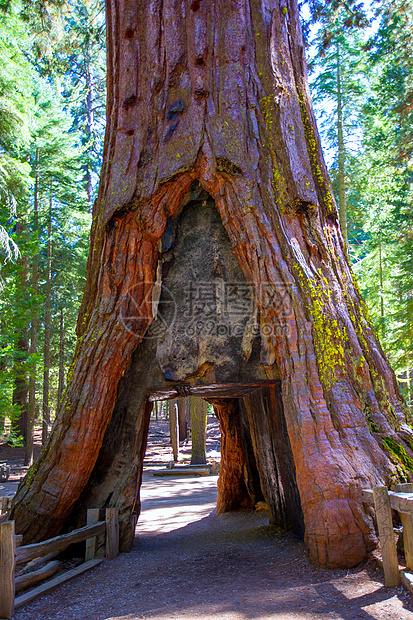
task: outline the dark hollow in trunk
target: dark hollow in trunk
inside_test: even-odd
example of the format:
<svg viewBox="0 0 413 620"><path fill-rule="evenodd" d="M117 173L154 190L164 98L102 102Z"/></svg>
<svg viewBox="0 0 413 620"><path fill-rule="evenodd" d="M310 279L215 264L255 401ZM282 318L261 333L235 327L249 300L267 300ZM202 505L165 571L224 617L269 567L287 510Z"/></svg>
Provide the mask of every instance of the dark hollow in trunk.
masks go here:
<svg viewBox="0 0 413 620"><path fill-rule="evenodd" d="M132 544L134 512L139 512L139 489L152 399L196 395L213 400L223 431L223 463L219 502L220 510L255 502L260 495L269 503L273 520L303 531L312 560L326 566L353 566L360 562L375 542L371 518L361 503L361 488L410 479L413 468L413 439L409 415L349 267L335 203L322 154L310 99L296 0L253 0L143 3L130 0L107 0L108 64L108 120L99 197L95 205L86 288L78 324L79 340L57 419L42 455L17 492L12 515L26 542L45 538L68 526L88 507L119 506L122 549ZM215 399L236 400L238 404L215 403ZM261 381L279 382L277 391Z"/></svg>

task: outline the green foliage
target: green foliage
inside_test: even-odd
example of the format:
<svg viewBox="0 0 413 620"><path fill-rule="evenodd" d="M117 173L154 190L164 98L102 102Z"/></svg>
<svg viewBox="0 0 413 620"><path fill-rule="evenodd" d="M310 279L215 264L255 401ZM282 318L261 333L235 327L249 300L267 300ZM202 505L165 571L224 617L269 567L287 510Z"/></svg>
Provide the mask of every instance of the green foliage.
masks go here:
<svg viewBox="0 0 413 620"><path fill-rule="evenodd" d="M307 40L310 36L310 29L312 25L316 25L319 30L318 34L322 49L327 49L331 44L331 40L335 35L335 29L338 15L340 15L340 20L344 36L348 31L367 27L369 22L364 1L358 2L355 0L301 0L299 3L300 8L307 6L309 9L309 19L303 21L303 29L304 35Z"/></svg>
<svg viewBox="0 0 413 620"><path fill-rule="evenodd" d="M364 131L364 148L353 165L353 198L354 230L357 236L363 229L365 238L363 244L356 244L353 251L364 294L369 302L384 345L401 377L408 374L413 365L412 344L413 326L412 301L413 284L412 259L412 240L413 220L411 206L413 197L411 184L412 176L411 148L413 135L409 123L407 101L410 97L413 65L411 58L401 50L413 34L412 7L403 2L403 12L399 13L402 2L386 3L381 6L381 23L376 36L369 44L373 52L370 58L370 92L362 108Z"/></svg>
<svg viewBox="0 0 413 620"><path fill-rule="evenodd" d="M412 127L413 115L413 42L412 38L413 28L413 3L409 0L384 0L380 4L378 13L381 21L377 34L370 43L371 50L372 64L380 68L380 77L377 86L377 102L384 114L392 123L394 130L395 159L399 162L407 162L411 159L413 151L413 131Z"/></svg>
<svg viewBox="0 0 413 620"><path fill-rule="evenodd" d="M73 119L72 131L79 135L84 152L83 160L84 184L88 195L89 209L92 209L92 187L96 184L100 170L100 162L102 158L102 153L106 106L105 95L106 60L105 56L104 7L102 0L79 0L72 3L72 10L67 20L68 46L64 70L65 98L70 103Z"/></svg>
<svg viewBox="0 0 413 620"><path fill-rule="evenodd" d="M313 19L317 17L328 33L316 31L317 48L313 48L311 66L316 72L312 84L316 110L320 120L323 141L332 157L331 173L334 191L338 193L338 149L335 116L335 80L337 67L335 49L339 43L343 89L343 130L345 145L345 184L347 197L349 253L364 296L383 345L397 373L406 397L412 401L413 357L413 228L412 196L413 110L411 103L413 99L413 3L400 0L379 2L375 32L368 41L364 32L352 27L366 22L347 21L348 9L343 3L313 3Z"/></svg>
<svg viewBox="0 0 413 620"><path fill-rule="evenodd" d="M99 53L87 56L90 75L99 75L99 106L104 96L104 82L102 78L102 42L104 38L101 6L93 16L94 24L88 25L91 15L81 7L97 6L97 2L20 2L12 0L1 3L0 36L0 246L9 262L2 267L3 289L0 301L0 429L6 416L14 425L25 407L24 386L31 369L37 368L36 397L41 402L42 390L45 307L47 290L49 219L51 223L51 368L51 394L52 410L56 405L61 335L59 329L62 312L65 320L64 345L64 364L68 367L75 344L75 327L80 300L84 286L91 216L89 212L100 164L103 133L100 113L100 125L95 124L92 149L89 136L85 141L83 109L87 107L88 90L85 75L79 77L78 68L89 44L84 43L99 22ZM29 354L29 332L34 316L38 319L37 354ZM39 281L36 291L31 279L33 261L38 265ZM23 389L23 400L17 399L16 380ZM87 184L85 171L93 170L94 178ZM12 429L12 437L18 442L18 432ZM77 66L72 59L75 54L78 60ZM97 96L90 100L96 104Z"/></svg>
<svg viewBox="0 0 413 620"><path fill-rule="evenodd" d="M38 370L37 397L41 400L40 377L43 371L41 354L28 354L28 333L33 316L39 317L38 351L43 351L47 268L48 221L51 217L52 264L51 271L51 382L53 407L56 403L59 356L59 323L62 310L65 318L65 362L68 366L75 343L75 323L84 283L91 206L96 189L102 153L105 106L104 14L102 0L0 0L0 248L2 263L2 292L0 298L0 425L3 418L18 419L23 405L13 401L16 379L24 380L36 362ZM338 193L339 164L338 101L337 77L339 73L342 87L340 96L345 167L345 186L349 216L349 254L383 344L409 397L413 375L413 213L412 201L413 109L413 2L402 0L377 1L379 26L368 42L364 29L370 24L363 3L356 0L308 0L313 28L313 46L309 52L313 72L312 91L324 142L332 156L331 173L334 189ZM39 269L39 289L36 294L29 276L35 259ZM39 213L37 223L33 215L35 194Z"/></svg>
<svg viewBox="0 0 413 620"><path fill-rule="evenodd" d="M323 48L323 41L317 40L317 45L313 48L309 65L315 75L312 81L313 102L317 113L319 129L329 149L338 150L337 103L338 90L337 83L337 75L339 71L342 85L341 94L341 103L343 110L343 131L347 153L357 148L359 139L358 135L361 123L360 114L361 107L367 86L366 73L366 58L363 52L363 39L360 33L356 31L345 35L342 29L343 16L338 16L334 31L331 32L330 44L329 48Z"/></svg>
<svg viewBox="0 0 413 620"><path fill-rule="evenodd" d="M17 257L18 252L7 225L8 219L15 214L17 201L27 196L30 182L30 168L21 157L21 150L29 139L31 122L31 111L33 103L29 85L34 71L24 54L29 49L29 41L17 12L18 7L15 2L9 2L6 13L1 16L0 23L0 219L0 251L7 260Z"/></svg>

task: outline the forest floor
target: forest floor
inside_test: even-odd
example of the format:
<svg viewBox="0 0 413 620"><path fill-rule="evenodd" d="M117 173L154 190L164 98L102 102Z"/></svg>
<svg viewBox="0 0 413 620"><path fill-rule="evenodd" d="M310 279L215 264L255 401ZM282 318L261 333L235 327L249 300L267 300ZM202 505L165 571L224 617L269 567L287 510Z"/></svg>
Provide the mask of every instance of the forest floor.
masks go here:
<svg viewBox="0 0 413 620"><path fill-rule="evenodd" d="M266 512L244 511L215 515L217 476L156 478L152 472L162 467L172 458L167 439L167 425L164 421L152 424L141 495L142 511L137 527L135 543L130 553L126 553L46 595L16 612L14 620L318 620L413 620L413 600L402 587L385 589L382 572L371 562L350 570L328 570L315 567L308 562L305 546L297 537L269 524ZM208 441L209 457L216 458L219 438L216 422L211 422ZM190 452L190 445L182 449L181 459L185 460ZM0 461L6 460L0 445Z"/></svg>

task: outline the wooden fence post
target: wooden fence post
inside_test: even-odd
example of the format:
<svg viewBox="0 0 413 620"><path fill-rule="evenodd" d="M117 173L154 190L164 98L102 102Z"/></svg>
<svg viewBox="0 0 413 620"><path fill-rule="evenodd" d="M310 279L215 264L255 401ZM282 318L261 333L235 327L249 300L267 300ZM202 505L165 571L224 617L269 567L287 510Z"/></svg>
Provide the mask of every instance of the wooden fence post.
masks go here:
<svg viewBox="0 0 413 620"><path fill-rule="evenodd" d="M400 513L401 520L403 529L403 534L404 550L407 568L411 570L413 569L413 515L403 514L405 513ZM398 484L396 487L396 492L409 493L413 493L413 483L405 483L403 484Z"/></svg>
<svg viewBox="0 0 413 620"><path fill-rule="evenodd" d="M15 583L15 540L14 521L8 521L0 524L0 618L11 619L14 613Z"/></svg>
<svg viewBox="0 0 413 620"><path fill-rule="evenodd" d="M106 556L107 560L112 560L116 558L119 553L119 531L118 508L106 508Z"/></svg>
<svg viewBox="0 0 413 620"><path fill-rule="evenodd" d="M3 514L7 512L10 509L12 501L12 498L8 496L3 496L1 497L0 498L0 513Z"/></svg>
<svg viewBox="0 0 413 620"><path fill-rule="evenodd" d="M373 494L381 549L383 561L383 566L385 577L385 582L387 587L392 587L400 584L400 577L398 563L397 553L394 536L392 516L387 487L377 487L373 489Z"/></svg>
<svg viewBox="0 0 413 620"><path fill-rule="evenodd" d="M85 562L92 560L95 556L96 550L97 536L86 540ZM87 525L92 525L99 522L99 509L87 509Z"/></svg>

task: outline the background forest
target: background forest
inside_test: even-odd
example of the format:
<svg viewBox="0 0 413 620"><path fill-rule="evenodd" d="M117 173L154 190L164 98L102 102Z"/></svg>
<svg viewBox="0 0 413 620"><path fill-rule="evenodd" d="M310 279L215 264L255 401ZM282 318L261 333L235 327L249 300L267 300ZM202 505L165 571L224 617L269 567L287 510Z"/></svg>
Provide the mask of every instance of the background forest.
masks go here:
<svg viewBox="0 0 413 620"><path fill-rule="evenodd" d="M33 421L43 421L43 441L46 437L64 388L65 376L74 350L76 317L84 286L92 205L96 195L102 153L105 116L105 29L103 0L0 0L0 227L1 275L0 312L0 431L11 443L26 439L26 461L31 461ZM412 405L413 395L413 121L413 1L388 0L372 2L307 0L302 7L313 99L353 267L384 347L396 371L406 400Z"/></svg>

